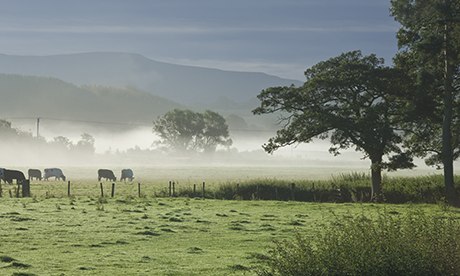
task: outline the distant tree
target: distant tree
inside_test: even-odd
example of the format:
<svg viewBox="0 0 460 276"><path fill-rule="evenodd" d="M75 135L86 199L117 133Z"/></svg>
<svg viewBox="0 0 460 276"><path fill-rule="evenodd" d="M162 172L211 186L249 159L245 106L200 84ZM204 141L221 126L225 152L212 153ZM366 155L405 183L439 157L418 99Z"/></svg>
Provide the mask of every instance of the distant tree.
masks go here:
<svg viewBox="0 0 460 276"><path fill-rule="evenodd" d="M12 138L18 135L17 129L13 128L11 122L1 119L0 120L0 135L4 138Z"/></svg>
<svg viewBox="0 0 460 276"><path fill-rule="evenodd" d="M225 119L219 114L212 111L208 110L203 113L204 127L202 141L202 147L205 152L215 152L218 145L226 146L227 147L231 146L232 141L229 137L229 133L228 126Z"/></svg>
<svg viewBox="0 0 460 276"><path fill-rule="evenodd" d="M404 91L404 76L397 70L383 66L383 60L378 58L374 55L362 56L361 51L352 51L316 64L305 72L306 81L302 87L273 87L263 90L258 96L262 104L252 112L256 114L265 114L277 112L282 116L283 128L277 131L276 137L271 138L263 147L267 152L271 153L281 147L293 144L311 142L312 138L329 139L332 145L329 151L335 155L339 154L340 150L352 147L365 154L364 158L369 158L371 162L371 177L373 197L378 200L381 194L381 169L413 168L412 158L400 146L402 142L401 134L398 130L401 110L398 101L398 95ZM389 158L384 162L384 156Z"/></svg>
<svg viewBox="0 0 460 276"><path fill-rule="evenodd" d="M396 20L402 25L397 35L399 47L399 51L395 59L396 66L406 71L412 81L417 87L418 93L412 102L414 112L409 121L411 130L407 144L411 146L413 152L422 157L427 157L427 163L433 165L442 164L444 172L444 181L448 202L460 206L460 201L455 191L453 162L460 156L460 19L460 0L391 0L391 11Z"/></svg>
<svg viewBox="0 0 460 276"><path fill-rule="evenodd" d="M54 144L61 148L62 149L68 150L72 148L73 145L69 138L62 136L58 136L53 138L52 144Z"/></svg>
<svg viewBox="0 0 460 276"><path fill-rule="evenodd" d="M158 134L161 140L160 144L164 145L169 148L179 152L196 151L201 151L210 152L214 151L218 145L227 146L231 145L231 141L229 137L228 127L223 117L217 113L212 111L207 111L204 113L199 113L187 110L174 109L156 120L153 129L154 133Z"/></svg>
<svg viewBox="0 0 460 276"><path fill-rule="evenodd" d="M76 150L81 153L92 154L95 152L95 138L91 135L87 133L83 133L82 135L81 133L81 138L77 143L74 148Z"/></svg>

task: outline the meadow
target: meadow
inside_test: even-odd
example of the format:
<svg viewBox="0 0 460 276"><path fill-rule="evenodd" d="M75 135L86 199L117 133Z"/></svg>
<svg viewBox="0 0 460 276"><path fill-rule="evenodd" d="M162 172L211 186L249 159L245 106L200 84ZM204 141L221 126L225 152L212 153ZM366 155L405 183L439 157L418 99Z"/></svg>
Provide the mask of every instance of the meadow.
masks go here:
<svg viewBox="0 0 460 276"><path fill-rule="evenodd" d="M258 260L272 244L272 240L291 239L297 232L311 237L322 231L323 226L344 217L362 213L372 214L384 209L392 210L392 214L400 214L414 208L434 213L443 211L435 205L394 205L307 203L287 201L251 201L145 197L119 196L108 198L86 197L64 197L2 198L0 204L2 226L0 230L0 275L7 275L253 275Z"/></svg>
<svg viewBox="0 0 460 276"><path fill-rule="evenodd" d="M0 275L252 275L256 274L260 261L274 245L274 241L294 238L298 233L307 238L319 235L327 225L362 214L372 217L385 210L396 217L417 209L435 216L444 216L446 211L458 216L458 212L449 209L443 204L392 204L303 202L288 200L259 200L256 196L243 201L241 197L230 200L216 199L221 191L241 183L241 187L255 183L271 183L278 186L295 181L300 186L310 187L313 182L328 188L335 181L351 181L357 185L369 185L364 175L358 172L337 177L322 178L306 177L304 171L297 168L281 169L278 174L272 169L234 167L223 174L211 168L180 167L163 170L159 168L135 169L136 178L134 182L116 182L114 196L111 196L112 182L101 182L105 195L101 197L101 183L91 178L94 168L68 168L64 170L71 184L71 195L68 197L68 181L31 181L31 198L14 198L16 185L2 184L2 197L0 201L0 215L2 226L0 230ZM177 197L169 197L168 182L175 181ZM193 184L197 185L198 194L192 198L189 192ZM206 181L206 199L201 198L201 184ZM428 183L437 182L439 177L427 176ZM139 197L138 183L142 183Z"/></svg>

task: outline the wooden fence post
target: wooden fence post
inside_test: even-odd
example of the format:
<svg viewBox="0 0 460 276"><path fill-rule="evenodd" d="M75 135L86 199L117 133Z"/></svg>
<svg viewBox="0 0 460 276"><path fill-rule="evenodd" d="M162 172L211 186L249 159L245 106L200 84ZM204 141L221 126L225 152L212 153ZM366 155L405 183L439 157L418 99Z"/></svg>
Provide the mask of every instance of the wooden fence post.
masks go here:
<svg viewBox="0 0 460 276"><path fill-rule="evenodd" d="M175 181L173 181L172 184L172 196L175 197L176 196L175 193Z"/></svg>
<svg viewBox="0 0 460 276"><path fill-rule="evenodd" d="M196 195L196 184L194 184L193 187L193 197L197 196Z"/></svg>
<svg viewBox="0 0 460 276"><path fill-rule="evenodd" d="M172 181L169 181L169 197L173 196L172 195Z"/></svg>
<svg viewBox="0 0 460 276"><path fill-rule="evenodd" d="M203 182L202 187L202 197L204 200L205 196L205 182Z"/></svg>
<svg viewBox="0 0 460 276"><path fill-rule="evenodd" d="M112 183L112 187L111 196L113 199L115 192L115 183Z"/></svg>
<svg viewBox="0 0 460 276"><path fill-rule="evenodd" d="M100 184L101 197L104 197L104 194L103 185L101 181Z"/></svg>
<svg viewBox="0 0 460 276"><path fill-rule="evenodd" d="M68 181L68 197L72 196L71 195L71 183L72 182Z"/></svg>
<svg viewBox="0 0 460 276"><path fill-rule="evenodd" d="M22 182L22 197L30 197L30 180L25 180L23 181Z"/></svg>
<svg viewBox="0 0 460 276"><path fill-rule="evenodd" d="M239 183L237 183L236 186L236 191L235 196L238 196L239 194Z"/></svg>
<svg viewBox="0 0 460 276"><path fill-rule="evenodd" d="M139 181L138 186L138 196L140 199L141 195L141 184Z"/></svg>

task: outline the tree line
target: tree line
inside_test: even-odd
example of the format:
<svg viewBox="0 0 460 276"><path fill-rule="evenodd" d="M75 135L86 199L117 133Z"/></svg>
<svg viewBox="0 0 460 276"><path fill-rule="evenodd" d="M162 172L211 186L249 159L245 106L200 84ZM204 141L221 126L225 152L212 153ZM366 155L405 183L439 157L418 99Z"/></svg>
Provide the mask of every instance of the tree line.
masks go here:
<svg viewBox="0 0 460 276"><path fill-rule="evenodd" d="M397 34L399 50L393 60L394 66L384 66L384 60L374 54L364 55L359 50L345 53L318 63L305 71L306 82L300 87L271 87L264 90L258 95L261 105L252 112L256 114L280 113L284 126L262 147L269 153L287 145L311 142L313 138L329 139L332 145L329 151L337 156L342 149L353 148L364 153L364 157L370 159L372 191L375 200L382 200L382 183L381 171L385 169L392 170L414 167L413 157L423 157L428 165L435 165L443 168L446 197L450 204L460 206L460 201L455 189L453 163L460 155L460 0L391 0L391 15L402 25Z"/></svg>

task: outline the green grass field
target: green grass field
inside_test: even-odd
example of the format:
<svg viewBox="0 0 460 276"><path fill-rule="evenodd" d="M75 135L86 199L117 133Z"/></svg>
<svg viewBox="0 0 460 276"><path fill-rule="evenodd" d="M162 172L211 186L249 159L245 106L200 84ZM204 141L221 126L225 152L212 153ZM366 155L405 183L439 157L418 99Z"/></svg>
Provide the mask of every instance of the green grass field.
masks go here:
<svg viewBox="0 0 460 276"><path fill-rule="evenodd" d="M117 183L118 191L114 198L98 198L97 183L78 181L74 185L80 184L80 189L93 185L96 194L80 196L75 188L76 197L65 197L67 189L66 184L61 182L52 182L45 184L33 184L32 191L36 195L32 198L14 198L4 197L0 199L0 216L2 226L0 230L0 275L253 275L257 257L265 253L275 239L291 238L297 231L312 236L323 230L323 225L344 217L362 213L371 214L383 209L391 209L396 216L413 207L430 212L442 212L437 205L328 204L274 201L240 201L180 198L160 198L149 195L141 198L135 197L137 185Z"/></svg>

